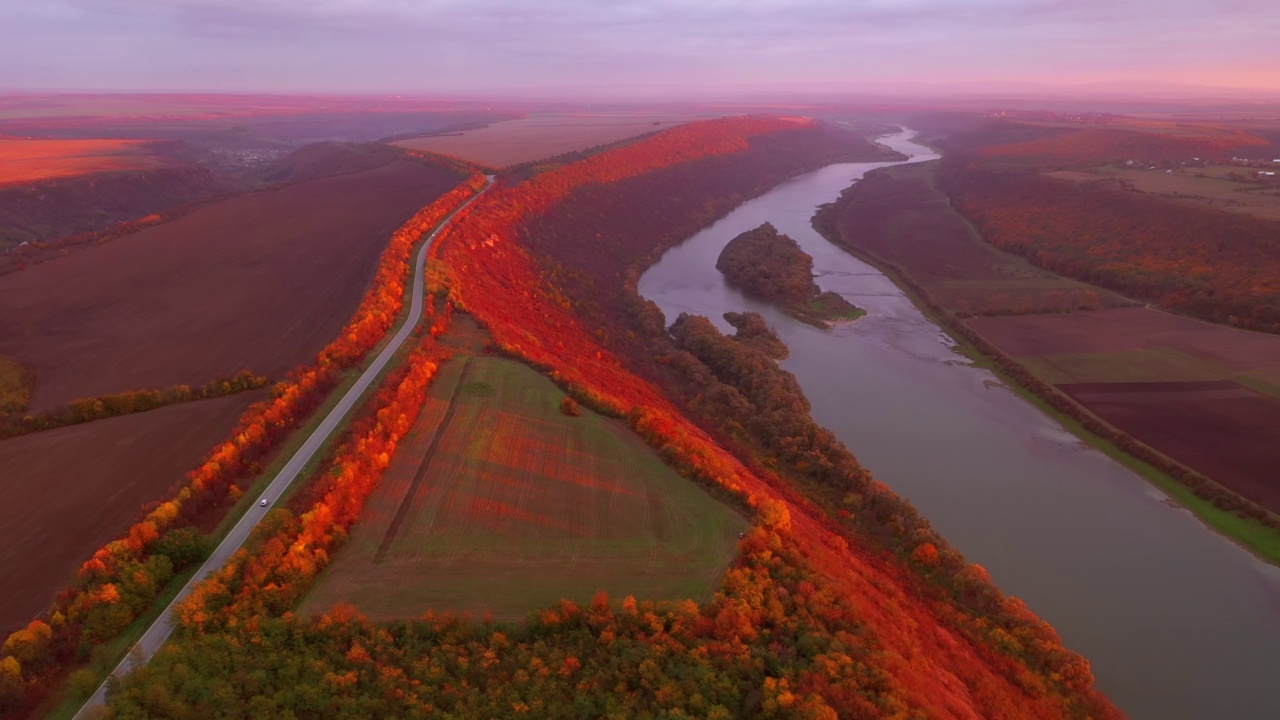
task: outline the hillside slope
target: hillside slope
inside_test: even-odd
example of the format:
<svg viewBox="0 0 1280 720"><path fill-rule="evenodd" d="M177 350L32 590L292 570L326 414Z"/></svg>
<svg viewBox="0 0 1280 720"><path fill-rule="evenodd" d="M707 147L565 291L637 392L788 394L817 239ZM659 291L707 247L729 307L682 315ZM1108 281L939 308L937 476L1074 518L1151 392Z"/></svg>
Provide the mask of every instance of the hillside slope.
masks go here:
<svg viewBox="0 0 1280 720"><path fill-rule="evenodd" d="M704 332L686 333L679 349L634 290L635 277L660 251L734 204L800 172L852 154L875 157L869 146L799 119L736 118L691 124L491 192L466 215L440 248L433 275L459 304L488 326L501 350L539 368L600 413L622 417L678 471L754 514L754 521L719 592L706 604L598 597L587 607L564 601L517 625L494 625L446 615L379 626L342 609L314 621L288 612L352 523L382 463L373 454L402 436L410 418L401 416L436 367L425 358L399 375L348 450L319 483L328 493L296 521L285 514L261 536L258 549L204 585L182 609L185 626L176 642L128 680L110 702L114 717L154 717L219 709L270 714L318 712L415 717L437 714L576 716L734 716L1000 718L1118 717L1094 688L1087 661L1061 648L1052 630L990 584L982 569L967 565L905 504L830 444L812 444L813 475L749 427L741 434L727 423L761 410L804 432L806 402L750 390L789 385L771 359L735 351L736 340ZM685 408L698 408L676 383L686 370L699 377L716 407L735 407L724 422L693 423ZM829 484L859 499L857 517L828 509Z"/></svg>

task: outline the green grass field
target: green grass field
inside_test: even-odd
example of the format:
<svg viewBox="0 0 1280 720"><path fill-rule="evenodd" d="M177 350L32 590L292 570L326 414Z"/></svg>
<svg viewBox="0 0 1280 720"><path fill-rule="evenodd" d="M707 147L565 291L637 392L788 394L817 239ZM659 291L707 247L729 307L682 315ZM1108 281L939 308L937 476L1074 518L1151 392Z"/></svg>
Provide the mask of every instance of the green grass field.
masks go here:
<svg viewBox="0 0 1280 720"><path fill-rule="evenodd" d="M564 416L557 407L565 394L544 377L517 361L463 352L443 366L433 384L427 404L366 507L350 538L303 604L302 611L320 613L340 602L349 602L371 617L382 619L416 617L430 609L490 613L498 619L520 618L564 598L585 602L597 591L655 599L707 599L736 551L737 535L748 526L744 519L669 468L623 424L583 409L579 417Z"/></svg>
<svg viewBox="0 0 1280 720"><path fill-rule="evenodd" d="M1139 350L1087 353L1066 353L1026 356L1018 359L1043 380L1052 384L1083 383L1181 382L1227 380L1233 381L1262 393L1280 397L1280 387L1268 374L1261 372L1249 373L1237 371L1173 348L1160 346Z"/></svg>

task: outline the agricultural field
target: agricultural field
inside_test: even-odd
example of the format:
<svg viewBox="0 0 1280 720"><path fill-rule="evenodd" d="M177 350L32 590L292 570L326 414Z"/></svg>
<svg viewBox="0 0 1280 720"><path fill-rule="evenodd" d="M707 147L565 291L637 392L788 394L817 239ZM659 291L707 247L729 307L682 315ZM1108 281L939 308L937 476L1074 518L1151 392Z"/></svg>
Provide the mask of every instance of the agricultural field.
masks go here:
<svg viewBox="0 0 1280 720"><path fill-rule="evenodd" d="M1265 395L1230 381L1081 383L1060 385L1062 389L1100 416L1139 440L1245 496L1275 511L1280 511L1280 418L1280 398Z"/></svg>
<svg viewBox="0 0 1280 720"><path fill-rule="evenodd" d="M460 178L451 172L414 161L396 160L370 170L302 182L279 189L240 195L207 204L177 219L0 278L0 354L26 364L36 377L31 409L44 412L78 398L136 389L207 383L216 376L246 369L274 379L313 357L341 328L364 296L380 254L394 230L419 209L456 186Z"/></svg>
<svg viewBox="0 0 1280 720"><path fill-rule="evenodd" d="M478 331L461 316L462 330L452 333L464 346L440 370L418 421L398 451L347 542L304 603L303 611L320 614L338 603L350 603L372 618L413 618L430 609L490 613L498 619L519 619L564 597L585 603L600 589L615 597L706 600L736 551L737 535L748 527L743 518L676 473L622 423L583 409L578 417L567 416L557 407L565 395L551 381L519 362L476 352Z"/></svg>
<svg viewBox="0 0 1280 720"><path fill-rule="evenodd" d="M8 138L0 136L0 186L111 171L155 169L172 165L172 161L152 152L146 142L134 140L100 139L69 140Z"/></svg>
<svg viewBox="0 0 1280 720"><path fill-rule="evenodd" d="M1280 336L1230 328L1142 307L1060 315L974 318L968 325L1045 380L1057 385L1098 415L1152 447L1273 510L1280 510L1280 430Z"/></svg>
<svg viewBox="0 0 1280 720"><path fill-rule="evenodd" d="M846 245L899 266L930 293L933 298L948 309L965 314L1017 314L1129 305L1125 299L1087 284L1059 276L1035 266L1022 257L996 249L984 241L966 221L950 207L946 196L936 188L937 162L904 165L876 170L848 190L837 206L825 212L829 223L833 221Z"/></svg>
<svg viewBox="0 0 1280 720"><path fill-rule="evenodd" d="M1065 171L1045 173L1051 177L1079 182L1095 182L1100 180L1115 179L1128 184L1139 191L1173 200L1210 207L1228 212L1250 215L1266 220L1280 221L1280 185L1263 185L1252 182L1245 182L1227 177L1232 173L1247 177L1255 171L1250 168L1237 166L1215 166L1187 168L1168 173L1163 170L1140 170L1107 166L1084 171Z"/></svg>
<svg viewBox="0 0 1280 720"><path fill-rule="evenodd" d="M1280 427L1280 336L1243 330L1137 306L1119 295L1050 273L986 243L934 186L934 162L878 170L848 190L838 204L825 208L817 221L829 229L834 222L846 245L897 265L942 306L961 315L976 315L968 325L1003 352L1018 359L1039 378L1072 395L1086 407L1142 442L1252 499L1280 511L1280 438L1274 428ZM1075 181L1101 179L1096 173L1052 173Z"/></svg>
<svg viewBox="0 0 1280 720"><path fill-rule="evenodd" d="M505 167L608 144L700 119L700 116L678 115L557 115L535 116L523 119L498 122L477 130L403 140L395 143L401 147L450 155L494 167Z"/></svg>
<svg viewBox="0 0 1280 720"><path fill-rule="evenodd" d="M1057 382L1144 381L1176 381L1196 379L1230 379L1280 396L1280 336L1237 329L1151 309L1135 307L1073 314L999 318L976 318L968 321L970 326L1010 355L1035 362L1074 355L1079 372L1068 365ZM1130 367L1137 356L1152 359L1146 377L1133 377ZM1111 372L1125 373L1122 377L1097 376ZM1092 358L1081 366L1078 358ZM1182 375L1191 372L1198 377Z"/></svg>
<svg viewBox="0 0 1280 720"><path fill-rule="evenodd" d="M6 541L0 551L0 635L6 635L48 607L55 592L69 582L77 568L103 544L120 536L141 514L142 506L154 501L183 480L185 473L197 467L213 446L230 432L247 406L266 397L266 389L220 398L190 403L7 439L0 443L0 525L6 529Z"/></svg>
<svg viewBox="0 0 1280 720"><path fill-rule="evenodd" d="M1051 165L1066 169L1096 166L1124 159L1135 159L1146 162L1165 161L1182 162L1197 158L1223 158L1241 154L1271 153L1271 141L1247 130L1210 123L1195 124L1124 118L1104 125L1085 125L1068 122L1011 122L991 123L972 132L956 135L960 149L978 149L981 156L1002 164Z"/></svg>

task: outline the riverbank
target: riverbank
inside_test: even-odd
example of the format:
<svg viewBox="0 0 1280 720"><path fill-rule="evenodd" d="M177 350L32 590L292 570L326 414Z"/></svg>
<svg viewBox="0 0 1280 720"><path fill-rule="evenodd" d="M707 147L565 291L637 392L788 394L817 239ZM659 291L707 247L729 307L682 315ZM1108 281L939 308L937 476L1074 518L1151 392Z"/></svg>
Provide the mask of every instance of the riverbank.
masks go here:
<svg viewBox="0 0 1280 720"><path fill-rule="evenodd" d="M1237 542L1268 562L1280 565L1280 518L1264 507L1187 466L1104 419L968 323L957 310L980 306L975 297L998 297L1004 279L1022 260L974 243L961 216L949 208L945 196L932 187L930 168L896 168L888 173L882 171L843 192L838 202L822 206L812 220L814 229L835 244L885 273L930 319L948 332L966 354L997 374L1013 388L1084 440L1175 498L1210 527ZM1027 297L1019 302L1022 314L1074 309L1068 295L1055 287L1055 278L1037 269L1019 282ZM897 215L909 212L916 214L923 203L934 216L929 226L934 232L914 238L885 238L887 227L901 234L904 224ZM931 264L938 255L949 259L943 272ZM893 261L876 252L886 248L897 249ZM913 196L915 208L903 202L903 196ZM1211 428L1202 443L1214 440ZM960 286L966 295L947 291ZM1142 384L1122 383L1126 390ZM939 226L953 230L951 239ZM1106 305L1116 306L1107 294Z"/></svg>
<svg viewBox="0 0 1280 720"><path fill-rule="evenodd" d="M1206 717L1280 717L1280 694L1271 669L1280 665L1280 571L1212 531L1189 512L1169 507L1167 496L1120 462L1078 440L1064 426L990 372L957 356L951 340L883 273L820 236L809 223L818 205L834 201L851 182L889 163L841 163L800 176L747 203L668 251L638 279L637 290L672 322L682 312L705 316L727 333L723 312L758 312L792 351L781 367L794 375L811 404L813 420L833 433L878 480L906 499L968 560L985 566L995 583L1057 628L1066 646L1088 656L1101 689L1135 720L1201 720ZM814 258L814 273L821 289L838 293L870 313L850 326L822 332L729 287L713 264L729 239L766 221L794 239ZM880 141L921 160L935 157L910 141L910 131Z"/></svg>

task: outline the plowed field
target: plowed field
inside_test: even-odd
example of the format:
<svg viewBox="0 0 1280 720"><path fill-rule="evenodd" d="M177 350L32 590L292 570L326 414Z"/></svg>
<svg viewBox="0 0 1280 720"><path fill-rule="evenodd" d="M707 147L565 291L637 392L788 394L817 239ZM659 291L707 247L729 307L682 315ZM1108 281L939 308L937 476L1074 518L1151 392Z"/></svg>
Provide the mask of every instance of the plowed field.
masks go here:
<svg viewBox="0 0 1280 720"><path fill-rule="evenodd" d="M1199 382L1085 383L1061 385L1063 389L1103 418L1127 431L1136 438L1269 508L1280 512L1280 399L1269 397L1229 381L1203 381Z"/></svg>
<svg viewBox="0 0 1280 720"><path fill-rule="evenodd" d="M180 218L77 253L0 277L0 354L22 362L36 374L31 408L38 411L56 407L73 399L135 389L201 383L245 368L273 378L310 359L335 336L356 308L372 278L378 258L394 230L418 209L458 184L456 174L410 161L395 161L371 170L299 183L278 190L245 194L206 205Z"/></svg>
<svg viewBox="0 0 1280 720"><path fill-rule="evenodd" d="M1280 373L1280 336L1241 330L1143 308L1128 308L1071 314L970 319L970 326L1047 381L1055 383L1092 411L1144 443L1273 510L1280 512Z"/></svg>
<svg viewBox="0 0 1280 720"><path fill-rule="evenodd" d="M186 472L195 468L219 440L226 437L247 405L266 397L266 389L215 399L190 403L8 439L0 442L0 522L6 533L0 554L0 637L25 623L49 605L56 590L69 583L75 570L106 542L116 538L139 516L143 505L156 500L183 479Z"/></svg>

